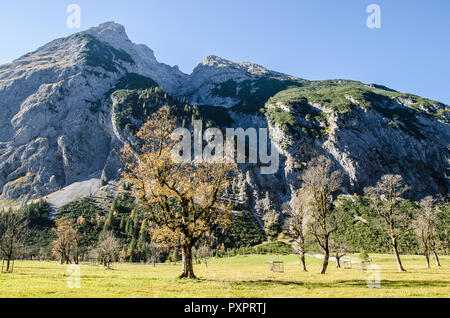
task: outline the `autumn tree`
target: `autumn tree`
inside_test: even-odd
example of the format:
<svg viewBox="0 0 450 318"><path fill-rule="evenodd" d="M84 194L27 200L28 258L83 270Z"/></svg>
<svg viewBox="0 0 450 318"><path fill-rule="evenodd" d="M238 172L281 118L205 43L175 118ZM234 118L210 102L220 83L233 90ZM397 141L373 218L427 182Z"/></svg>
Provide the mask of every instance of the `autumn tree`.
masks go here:
<svg viewBox="0 0 450 318"><path fill-rule="evenodd" d="M298 191L298 192L294 194L291 201L283 206L283 210L287 216L286 225L288 232L293 240L293 246L294 250L298 252L301 261L302 271L307 272L306 261L306 236L308 228L308 223L311 219L308 213L308 207L309 207L307 199L302 191Z"/></svg>
<svg viewBox="0 0 450 318"><path fill-rule="evenodd" d="M0 211L0 254L5 261L6 258L6 272L10 272L11 261L13 261L17 255L27 236L28 230L28 223L25 216L21 213L11 210L6 211Z"/></svg>
<svg viewBox="0 0 450 318"><path fill-rule="evenodd" d="M118 254L120 249L120 245L117 239L112 232L108 231L109 232L104 232L100 238L99 243L97 248L97 252L104 266L109 269L112 262L117 259Z"/></svg>
<svg viewBox="0 0 450 318"><path fill-rule="evenodd" d="M75 263L75 264L79 264L80 256L84 256L85 255L87 251L87 247L84 241L83 243L85 237L81 234L80 229L81 227L85 226L86 222L86 220L83 216L79 216L76 221L76 223L74 227L74 229L76 233L74 236L73 255L73 259Z"/></svg>
<svg viewBox="0 0 450 318"><path fill-rule="evenodd" d="M183 265L180 278L195 278L192 259L192 248L205 234L230 224L231 206L222 199L226 194L230 184L235 165L196 160L192 163L180 162L173 160L172 151L178 141L173 136L173 132L176 127L176 120L170 113L170 108L165 106L155 113L137 134L138 141L135 146L127 145L123 150L123 156L125 163L125 171L124 176L132 185L132 191L135 197L146 207L154 240L162 247L170 247L181 248Z"/></svg>
<svg viewBox="0 0 450 318"><path fill-rule="evenodd" d="M150 242L148 246L148 252L149 260L152 264L154 268L158 262L160 262L161 257L164 253L165 250L153 242Z"/></svg>
<svg viewBox="0 0 450 318"><path fill-rule="evenodd" d="M56 227L52 229L56 236L56 240L53 242L53 246L52 253L54 257L60 260L61 264L65 263L68 264L72 263L71 256L73 256L76 262L76 255L78 255L79 243L81 239L79 233L75 230L75 226L72 220L67 218L56 220Z"/></svg>
<svg viewBox="0 0 450 318"><path fill-rule="evenodd" d="M303 188L307 191L310 198L311 206L311 221L309 224L309 230L324 253L324 259L320 273L325 274L329 263L330 249L329 243L330 237L338 228L333 194L338 191L342 181L342 175L340 171L334 168L332 161L324 156L320 156L312 160L305 171L301 176L303 183Z"/></svg>
<svg viewBox="0 0 450 318"><path fill-rule="evenodd" d="M377 221L375 225L387 233L389 237L391 246L397 263L399 272L406 272L402 264L399 253L399 246L398 239L410 231L410 220L407 214L398 207L401 200L401 196L405 193L408 188L403 179L400 175L384 175L375 187L366 188L366 193L372 201L372 205L377 215Z"/></svg>

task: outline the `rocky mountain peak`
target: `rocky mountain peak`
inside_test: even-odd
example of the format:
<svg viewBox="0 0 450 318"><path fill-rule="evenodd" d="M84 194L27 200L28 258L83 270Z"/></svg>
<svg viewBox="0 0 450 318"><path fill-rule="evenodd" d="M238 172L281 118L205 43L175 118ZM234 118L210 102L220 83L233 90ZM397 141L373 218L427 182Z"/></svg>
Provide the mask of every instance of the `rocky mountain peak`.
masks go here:
<svg viewBox="0 0 450 318"><path fill-rule="evenodd" d="M258 81L269 81L272 79L298 79L291 76L269 70L262 66L254 63L246 62L234 62L214 55L210 55L203 60L194 70L192 74L187 79L186 84L179 90L183 96L190 96L190 102L199 105L212 105L230 108L238 104L241 100L235 95L249 91L255 93L258 89L257 85L250 84L251 82Z"/></svg>
<svg viewBox="0 0 450 318"><path fill-rule="evenodd" d="M124 26L111 21L112 22L107 22L103 23L96 27L93 27L84 32L85 34L89 34L104 42L113 43L119 41L126 41L130 42Z"/></svg>
<svg viewBox="0 0 450 318"><path fill-rule="evenodd" d="M218 70L223 71L227 69L229 70L233 70L253 75L261 76L275 74L282 74L275 72L271 71L264 67L260 65L254 63L248 62L234 62L214 55L210 55L203 60L197 68L196 71L202 70L206 68L214 68Z"/></svg>
<svg viewBox="0 0 450 318"><path fill-rule="evenodd" d="M128 52L129 51L145 51L147 56L146 57L151 59L154 63L156 60L154 53L150 48L145 45L141 44L134 44L129 38L123 25L113 22L107 22L95 27L93 27L85 31L78 33L81 35L87 35L95 37L98 40L104 43L106 43L117 49L120 49Z"/></svg>

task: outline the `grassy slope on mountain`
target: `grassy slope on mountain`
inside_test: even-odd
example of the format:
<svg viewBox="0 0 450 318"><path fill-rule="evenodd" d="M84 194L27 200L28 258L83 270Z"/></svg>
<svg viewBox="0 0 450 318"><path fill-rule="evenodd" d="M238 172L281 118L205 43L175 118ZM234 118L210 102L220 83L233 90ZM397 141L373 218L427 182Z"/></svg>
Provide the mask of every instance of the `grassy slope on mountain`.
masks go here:
<svg viewBox="0 0 450 318"><path fill-rule="evenodd" d="M115 48L105 43L98 40L94 37L89 35L82 34L74 35L80 37L84 40L84 48L79 55L85 60L86 64L92 67L101 67L107 71L112 72L118 72L118 68L120 65L116 62L124 62L130 64L134 64L134 62L130 55L123 51Z"/></svg>
<svg viewBox="0 0 450 318"><path fill-rule="evenodd" d="M225 98L236 98L241 101L231 109L234 111L245 113L253 113L259 111L264 105L269 98L277 93L290 87L299 87L303 85L303 80L286 79L265 77L254 80L246 80L238 84L235 80L229 80L221 84L216 85L212 92L213 95Z"/></svg>
<svg viewBox="0 0 450 318"><path fill-rule="evenodd" d="M329 130L327 122L328 114L321 110L309 105L318 105L340 115L344 115L350 113L357 107L367 110L375 110L389 120L388 125L394 128L401 129L419 140L424 138L421 132L421 125L416 115L421 114L449 123L450 107L439 102L411 94L401 93L380 85L367 85L357 81L343 80L307 81L299 79L285 79L264 77L254 80L247 80L240 83L230 80L216 86L212 91L213 95L225 98L230 97L241 101L230 109L234 111L244 113L257 113L262 111L271 123L279 125L283 131L293 131L293 127L300 129L309 136L321 138L325 137ZM288 110L276 107L278 102L292 109ZM264 109L264 105L271 105L276 106Z"/></svg>
<svg viewBox="0 0 450 318"><path fill-rule="evenodd" d="M278 124L283 128L289 128L294 127L294 113L308 121L312 118L313 125L302 126L302 130L313 127L317 130L314 135L324 137L324 124L328 115L318 109L314 109L309 105L319 105L335 113L343 115L350 113L357 107L367 110L375 110L390 120L388 124L394 128L398 128L419 139L425 138L421 132L421 125L416 115L420 114L444 121L448 121L449 107L438 102L413 95L401 93L374 85L365 85L359 82L337 80L310 82L302 87L290 88L280 92L267 101L267 105L276 105L280 103L290 108L290 112L277 107L266 109L265 114L271 122ZM409 105L401 107L400 103Z"/></svg>
<svg viewBox="0 0 450 318"><path fill-rule="evenodd" d="M450 108L442 103L410 94L401 93L385 88L381 88L377 85L366 85L359 82L339 80L331 80L327 81L318 81L310 82L299 88L291 88L280 92L267 101L273 104L279 102L287 104L293 104L305 97L310 103L317 103L335 112L343 114L351 111L353 107L358 106L367 109L374 108L378 104L384 101L390 103L404 101L408 103L408 107L416 112L431 115L443 121L445 113L449 114ZM350 96L359 103L356 105L351 101Z"/></svg>

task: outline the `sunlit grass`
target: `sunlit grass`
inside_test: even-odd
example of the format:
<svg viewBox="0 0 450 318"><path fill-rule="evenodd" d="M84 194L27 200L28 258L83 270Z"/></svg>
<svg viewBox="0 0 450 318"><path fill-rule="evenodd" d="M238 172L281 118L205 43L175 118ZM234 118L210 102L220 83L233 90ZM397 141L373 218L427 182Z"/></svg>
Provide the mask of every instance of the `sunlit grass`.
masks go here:
<svg viewBox="0 0 450 318"><path fill-rule="evenodd" d="M307 260L309 272L301 273L297 256L252 255L210 260L207 268L204 264L195 265L195 271L200 280L194 281L180 280L176 278L180 271L180 265L164 265L114 264L112 270L107 270L101 266L81 264L81 289L70 289L67 285L68 278L67 265L61 265L56 262L34 262L24 261L16 262L14 274L0 274L0 297L48 297L52 298L77 297L97 297L144 298L161 297L167 298L178 297L241 297L245 298L274 297L292 297L296 298L315 297L448 297L450 293L450 257L441 257L442 268L425 269L423 257L417 256L402 256L407 273L397 273L394 258L390 255L378 255L372 256L373 263L381 267L381 289L369 288L366 282L371 273L362 272L355 263L352 269L335 269L335 263L331 262L327 275L317 274L322 260L311 258ZM285 273L270 273L268 261L285 261Z"/></svg>

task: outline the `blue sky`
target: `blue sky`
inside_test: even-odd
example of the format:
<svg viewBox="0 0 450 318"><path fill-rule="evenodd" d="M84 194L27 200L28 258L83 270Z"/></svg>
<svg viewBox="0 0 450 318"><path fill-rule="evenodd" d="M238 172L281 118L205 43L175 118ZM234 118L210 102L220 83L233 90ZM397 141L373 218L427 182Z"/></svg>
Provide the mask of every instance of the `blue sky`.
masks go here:
<svg viewBox="0 0 450 318"><path fill-rule="evenodd" d="M3 0L0 5L0 64L6 63L58 37L65 36L81 30L67 29L67 5L74 3L81 6L82 30L106 21L114 21L124 25L131 40L138 43L145 43L154 50L159 61L172 65L179 65L182 71L189 73L206 56L212 54L236 61L252 61L274 70L313 80L336 78L354 79L369 83L382 84L397 90L416 94L450 104L450 87L448 77L450 73L450 0L340 0L188 0L134 0L122 1L100 0L91 1L79 0L21 0L9 1ZM367 16L366 7L373 2L381 7L382 29L369 29L366 25Z"/></svg>

